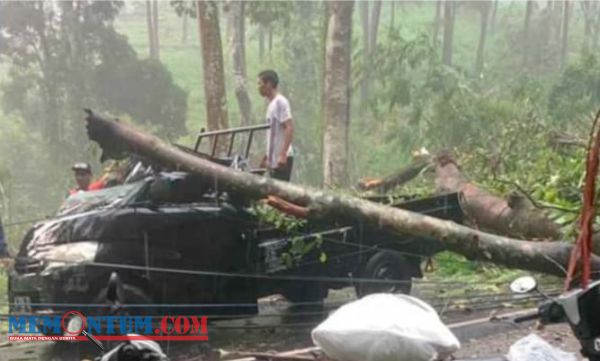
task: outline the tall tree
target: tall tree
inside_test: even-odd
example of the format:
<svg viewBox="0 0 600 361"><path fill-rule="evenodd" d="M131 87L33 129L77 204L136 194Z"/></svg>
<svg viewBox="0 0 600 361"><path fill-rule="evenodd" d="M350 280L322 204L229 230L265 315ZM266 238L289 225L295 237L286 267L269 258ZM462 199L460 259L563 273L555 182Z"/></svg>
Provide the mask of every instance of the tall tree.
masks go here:
<svg viewBox="0 0 600 361"><path fill-rule="evenodd" d="M380 21L380 17L382 5L382 0L377 0L373 3L373 7L371 17L369 33L369 58L371 58L376 48L377 44L377 38Z"/></svg>
<svg viewBox="0 0 600 361"><path fill-rule="evenodd" d="M433 26L433 43L436 48L437 48L438 41L439 31L441 20L441 13L443 0L438 0L436 1L436 5L435 16Z"/></svg>
<svg viewBox="0 0 600 361"><path fill-rule="evenodd" d="M196 1L186 0L171 0L170 3L171 6L175 12L182 20L182 24L181 43L186 44L189 36L189 19L196 19L197 13L196 5Z"/></svg>
<svg viewBox="0 0 600 361"><path fill-rule="evenodd" d="M293 2L277 1L247 1L245 7L246 14L252 23L258 25L258 34L259 54L261 61L263 57L265 48L265 37L269 44L269 51L273 41L273 30L276 25L281 25L286 26L289 22L291 13L293 15L293 8L295 4Z"/></svg>
<svg viewBox="0 0 600 361"><path fill-rule="evenodd" d="M369 2L365 1L360 1L359 6L360 16L362 28L362 42L363 64L362 71L363 75L360 82L360 103L364 105L368 98L368 78L367 74L369 71L368 63L369 65L369 38L370 40L369 31L370 30L369 23Z"/></svg>
<svg viewBox="0 0 600 361"><path fill-rule="evenodd" d="M490 31L493 32L495 31L496 25L497 12L499 0L493 0L493 4L491 12L491 18Z"/></svg>
<svg viewBox="0 0 600 361"><path fill-rule="evenodd" d="M376 48L378 31L379 27L382 4L382 0L374 0L369 19L369 2L363 0L360 4L364 4L361 13L363 25L363 50L364 54L363 59L364 63L363 68L363 75L361 83L361 104L365 104L368 99L370 91L371 77L373 70L373 58Z"/></svg>
<svg viewBox="0 0 600 361"><path fill-rule="evenodd" d="M229 37L229 41L233 62L235 86L235 94L237 99L241 117L240 121L242 125L252 124L251 103L247 88L247 78L245 48L245 5L244 1L233 0L228 2L229 14L229 22L231 26Z"/></svg>
<svg viewBox="0 0 600 361"><path fill-rule="evenodd" d="M564 5L565 5L564 1L559 0L553 3L554 16L555 22L554 21L555 29L554 33L557 44L558 43L560 43L561 39L561 35L563 30L564 10Z"/></svg>
<svg viewBox="0 0 600 361"><path fill-rule="evenodd" d="M329 17L326 48L324 95L324 121L323 158L324 184L330 187L340 186L347 183L348 171L348 142L350 115L351 83L350 75L351 61L351 44L353 1L333 1L327 3Z"/></svg>
<svg viewBox="0 0 600 361"><path fill-rule="evenodd" d="M455 0L446 0L444 3L444 22L443 45L443 63L448 66L452 65L453 46L455 18L456 4Z"/></svg>
<svg viewBox="0 0 600 361"><path fill-rule="evenodd" d="M155 34L154 15L153 17L154 8L152 0L146 0L146 14L147 30L148 36L149 52L149 56L154 59L158 58L158 52L156 48L155 37L154 39Z"/></svg>
<svg viewBox="0 0 600 361"><path fill-rule="evenodd" d="M120 116L125 115L172 139L185 133L186 92L174 83L170 74L161 63L148 59L139 59L126 37L116 31L114 21L124 3L120 1L50 1L16 2L0 2L0 60L7 71L3 79L2 103L4 112L15 116L15 124L30 137L42 140L26 150L30 156L19 161L22 168L12 168L15 182L23 183L27 194L36 205L51 205L47 211L54 211L57 203L63 198L65 173L63 167L57 165L86 159L84 129L78 119L83 107L100 108ZM53 179L41 189L36 184L35 179Z"/></svg>
<svg viewBox="0 0 600 361"><path fill-rule="evenodd" d="M480 29L480 34L477 51L475 66L475 73L478 77L483 73L484 58L485 46L487 37L488 27L488 23L492 4L487 1L477 3L481 18Z"/></svg>
<svg viewBox="0 0 600 361"><path fill-rule="evenodd" d="M201 44L203 64L204 86L204 92L206 108L206 123L209 130L223 129L228 128L228 118L224 77L223 56L219 23L218 8L216 2L209 0L205 1L199 0L197 3L199 36Z"/></svg>
<svg viewBox="0 0 600 361"><path fill-rule="evenodd" d="M564 67L567 61L568 45L568 34L569 28L571 7L571 3L569 0L565 0L563 7L562 35L561 44L561 53L560 61L561 67Z"/></svg>
<svg viewBox="0 0 600 361"><path fill-rule="evenodd" d="M595 32L597 32L597 28L599 3L596 1L587 0L579 2L581 6L584 19L584 32L583 51L586 52L593 48L595 49Z"/></svg>
<svg viewBox="0 0 600 361"><path fill-rule="evenodd" d="M265 49L265 32L266 34L265 26L259 23L258 28L258 38L259 56L259 60L262 61L264 57Z"/></svg>
<svg viewBox="0 0 600 361"><path fill-rule="evenodd" d="M525 17L524 21L523 40L523 63L526 67L529 62L530 45L529 40L530 29L531 17L533 11L534 1L530 0L527 0L526 5Z"/></svg>
<svg viewBox="0 0 600 361"><path fill-rule="evenodd" d="M159 27L158 4L158 0L153 0L152 3L152 18L153 28L152 26L153 33L152 35L154 44L155 54L156 54L155 58L158 59L160 58L160 52L159 31Z"/></svg>
<svg viewBox="0 0 600 361"><path fill-rule="evenodd" d="M596 4L595 2L596 8L594 12L594 20L592 30L592 34L591 47L593 51L597 51L600 34L600 6L597 2Z"/></svg>
<svg viewBox="0 0 600 361"><path fill-rule="evenodd" d="M390 30L393 30L395 27L395 18L396 8L396 4L395 0L391 0L390 3Z"/></svg>

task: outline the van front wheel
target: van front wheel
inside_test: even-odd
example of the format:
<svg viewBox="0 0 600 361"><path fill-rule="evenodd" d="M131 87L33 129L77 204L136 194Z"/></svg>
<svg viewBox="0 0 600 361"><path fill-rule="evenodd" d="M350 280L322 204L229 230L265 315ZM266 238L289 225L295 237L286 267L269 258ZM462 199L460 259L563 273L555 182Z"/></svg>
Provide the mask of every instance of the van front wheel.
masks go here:
<svg viewBox="0 0 600 361"><path fill-rule="evenodd" d="M412 283L412 276L418 273L414 269L415 266L400 253L395 251L386 250L377 252L370 257L360 272L360 278L375 281L375 280L398 281L398 283L385 282L381 283L373 282L359 282L354 286L358 297L362 297L369 294L376 293L399 293L410 294Z"/></svg>

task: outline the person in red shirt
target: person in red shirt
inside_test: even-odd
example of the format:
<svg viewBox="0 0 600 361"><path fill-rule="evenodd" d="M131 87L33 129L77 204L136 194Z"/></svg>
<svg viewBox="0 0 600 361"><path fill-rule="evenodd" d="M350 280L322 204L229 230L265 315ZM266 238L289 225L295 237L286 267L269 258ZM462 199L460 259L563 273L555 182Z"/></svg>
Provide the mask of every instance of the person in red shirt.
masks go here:
<svg viewBox="0 0 600 361"><path fill-rule="evenodd" d="M83 191L90 191L102 189L106 187L106 181L104 177L92 183L92 173L91 166L87 163L77 163L73 165L72 169L74 173L77 185L78 186L68 191L70 196L78 192Z"/></svg>

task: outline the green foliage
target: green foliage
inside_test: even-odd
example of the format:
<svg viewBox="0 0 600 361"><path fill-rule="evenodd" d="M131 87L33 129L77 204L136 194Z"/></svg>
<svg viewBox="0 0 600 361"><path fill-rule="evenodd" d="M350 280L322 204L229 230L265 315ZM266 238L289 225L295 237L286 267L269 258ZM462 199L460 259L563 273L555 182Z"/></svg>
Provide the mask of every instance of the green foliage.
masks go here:
<svg viewBox="0 0 600 361"><path fill-rule="evenodd" d="M161 134L173 137L183 134L185 126L186 94L174 84L170 75L162 64L139 60L125 37L114 30L112 23L122 6L122 1L89 1L85 2L60 2L60 12L54 12L46 2L15 2L3 3L0 9L0 19L3 29L2 54L12 65L9 83L5 85L4 105L6 110L16 110L27 120L35 120L38 129L45 129L44 136L52 142L58 142L60 133L63 140L76 145L82 144L71 138L82 133L64 134L71 126L70 121L79 120L83 107L96 107L118 114L127 114L144 123L149 123ZM33 47L26 45L33 42Z"/></svg>
<svg viewBox="0 0 600 361"><path fill-rule="evenodd" d="M288 216L273 208L262 204L255 204L250 208L250 212L256 216L261 226L270 225L283 232L291 238L291 245L290 249L282 254L282 261L289 267L302 262L304 256L315 250L319 251L319 262L323 263L327 262L327 257L326 253L320 250L323 243L323 237L319 234L314 237L307 238L303 237L302 229L306 224L306 220Z"/></svg>
<svg viewBox="0 0 600 361"><path fill-rule="evenodd" d="M435 267L437 268L437 272L445 276L462 276L470 274L477 271L478 267L476 263L471 262L467 261L464 257L450 252L443 252L435 255Z"/></svg>
<svg viewBox="0 0 600 361"><path fill-rule="evenodd" d="M11 170L15 186L19 185L19 196L10 204L14 215L28 205L29 215L20 218L32 218L33 214L51 213L64 197L71 181L69 167L73 161L92 161L94 156L82 121L84 108L131 118L162 136L172 139L185 133L186 102L187 94L177 85L164 65L151 60L140 60L126 37L116 31L113 25L114 19L124 6L122 1L66 1L60 2L36 1L32 2L4 2L0 4L0 57L2 69L6 71L1 93L4 115L0 121L8 123L0 134L0 144L10 142L3 154Z"/></svg>
<svg viewBox="0 0 600 361"><path fill-rule="evenodd" d="M561 75L557 83L552 88L548 100L548 107L550 114L555 120L563 122L571 121L573 117L597 111L600 103L600 63L596 55L583 55L576 63L569 65Z"/></svg>
<svg viewBox="0 0 600 361"><path fill-rule="evenodd" d="M301 264L305 256L316 249L319 250L319 262L324 263L327 261L327 257L326 253L320 250L323 242L323 239L321 235L317 235L316 237L307 239L299 236L293 237L290 249L286 252L282 253L282 260L286 265L288 267Z"/></svg>
<svg viewBox="0 0 600 361"><path fill-rule="evenodd" d="M294 10L298 3L290 2L255 1L247 2L246 13L251 22L255 24L260 24L267 27L273 26L275 24L287 25L289 22Z"/></svg>
<svg viewBox="0 0 600 361"><path fill-rule="evenodd" d="M171 0L170 3L171 6L179 17L188 16L196 19L197 8L196 10L196 1L175 0Z"/></svg>
<svg viewBox="0 0 600 361"><path fill-rule="evenodd" d="M273 226L278 229L288 233L292 233L297 231L306 224L305 220L289 216L269 206L260 203L256 203L249 210L258 220L260 225L264 224Z"/></svg>
<svg viewBox="0 0 600 361"><path fill-rule="evenodd" d="M95 99L105 108L118 113L130 115L136 123L148 125L156 132L165 136L171 140L183 134L185 129L186 101L187 95L185 91L175 85L171 75L160 62L152 59L145 59L133 62L118 64L112 62L104 62L94 69L93 79Z"/></svg>
<svg viewBox="0 0 600 361"><path fill-rule="evenodd" d="M320 185L321 174L322 122L320 102L321 102L321 95L323 56L321 38L323 24L317 15L323 10L324 5L316 2L299 2L294 5L293 12L298 15L293 17L289 20L289 26L293 29L303 29L303 31L285 31L281 40L287 45L282 49L282 64L277 68L282 78L281 91L290 98L295 125L296 135L294 141L295 150L298 155L295 159L294 174L303 174L305 180L315 185Z"/></svg>
<svg viewBox="0 0 600 361"><path fill-rule="evenodd" d="M387 103L389 108L396 106L406 106L417 100L414 96L424 79L423 74L427 74L427 65L432 62L435 52L430 43L429 34L422 33L411 39L407 39L400 30L400 28L390 33L385 45L379 44L373 57L373 63L367 67L367 72L363 71L364 67L362 63L363 57L354 57L358 62L355 77L359 78L366 77L372 77L381 83L375 96L371 96L372 101Z"/></svg>

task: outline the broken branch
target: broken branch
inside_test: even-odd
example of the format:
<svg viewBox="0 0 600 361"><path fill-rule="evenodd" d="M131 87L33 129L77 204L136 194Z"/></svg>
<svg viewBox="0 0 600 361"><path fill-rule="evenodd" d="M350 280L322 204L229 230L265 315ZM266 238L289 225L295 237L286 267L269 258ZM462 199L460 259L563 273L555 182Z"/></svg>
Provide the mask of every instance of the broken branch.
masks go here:
<svg viewBox="0 0 600 361"><path fill-rule="evenodd" d="M121 155L126 151L150 158L164 164L176 164L183 170L214 180L213 184L228 190L242 193L250 198L259 199L273 195L309 209L308 218L327 218L346 221L361 219L370 224L394 232L432 239L444 248L464 255L470 259L478 259L506 266L562 276L562 270L568 263L572 246L564 242L532 242L494 235L451 222L349 196L275 180L232 169L189 154L162 141L157 137L140 132L129 125L99 117L90 111L86 119L89 138L97 142L103 148L103 157L110 155ZM592 260L592 269L600 269L600 258L595 256Z"/></svg>

